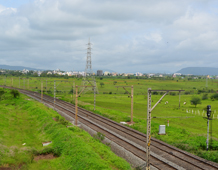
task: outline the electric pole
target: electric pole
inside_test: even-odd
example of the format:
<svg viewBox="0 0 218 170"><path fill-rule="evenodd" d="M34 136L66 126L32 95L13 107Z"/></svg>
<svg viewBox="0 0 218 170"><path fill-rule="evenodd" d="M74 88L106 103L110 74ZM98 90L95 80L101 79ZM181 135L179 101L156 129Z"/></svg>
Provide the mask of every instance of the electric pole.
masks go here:
<svg viewBox="0 0 218 170"><path fill-rule="evenodd" d="M55 109L55 103L56 99L55 101L56 89L56 81L54 79L54 111Z"/></svg>
<svg viewBox="0 0 218 170"><path fill-rule="evenodd" d="M183 90L151 90L151 88L148 88L147 96L148 94L147 103L147 124L146 141L146 170L150 170L150 153L151 137L151 113L152 111L160 102L168 93L170 91L179 91L180 94L180 91L185 91ZM154 92L158 92L158 91L162 92L163 91L166 93L157 101L155 105L151 108L151 93Z"/></svg>

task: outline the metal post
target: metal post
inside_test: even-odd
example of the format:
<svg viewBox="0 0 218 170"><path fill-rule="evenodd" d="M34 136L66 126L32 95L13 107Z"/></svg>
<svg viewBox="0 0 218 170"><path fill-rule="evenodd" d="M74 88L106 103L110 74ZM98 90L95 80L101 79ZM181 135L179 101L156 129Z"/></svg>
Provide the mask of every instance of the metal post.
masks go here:
<svg viewBox="0 0 218 170"><path fill-rule="evenodd" d="M28 79L28 90L29 88L29 77Z"/></svg>
<svg viewBox="0 0 218 170"><path fill-rule="evenodd" d="M41 82L41 101L43 101L43 82Z"/></svg>
<svg viewBox="0 0 218 170"><path fill-rule="evenodd" d="M150 150L151 134L150 136L151 128L151 90L150 92L151 88L148 88L148 97L147 101L148 99L147 104L147 126L146 141L146 170L150 170Z"/></svg>
<svg viewBox="0 0 218 170"><path fill-rule="evenodd" d="M94 109L95 111L96 103L96 81L94 79Z"/></svg>
<svg viewBox="0 0 218 170"><path fill-rule="evenodd" d="M19 78L19 89L20 87L20 76Z"/></svg>
<svg viewBox="0 0 218 170"><path fill-rule="evenodd" d="M47 77L46 79L46 94L47 92Z"/></svg>
<svg viewBox="0 0 218 170"><path fill-rule="evenodd" d="M208 79L206 75L206 88L208 88Z"/></svg>
<svg viewBox="0 0 218 170"><path fill-rule="evenodd" d="M180 108L180 90L179 92L179 110Z"/></svg>
<svg viewBox="0 0 218 170"><path fill-rule="evenodd" d="M209 118L208 116L207 127L207 143L206 141L207 145L207 150L208 152L209 139Z"/></svg>
<svg viewBox="0 0 218 170"><path fill-rule="evenodd" d="M25 89L25 78L23 78L23 89Z"/></svg>
<svg viewBox="0 0 218 170"><path fill-rule="evenodd" d="M4 84L6 87L6 75L5 77L4 81L5 80Z"/></svg>
<svg viewBox="0 0 218 170"><path fill-rule="evenodd" d="M75 99L75 81L73 81L73 102Z"/></svg>
<svg viewBox="0 0 218 170"><path fill-rule="evenodd" d="M131 87L131 124L133 124L133 84Z"/></svg>
<svg viewBox="0 0 218 170"><path fill-rule="evenodd" d="M55 101L56 89L56 83L54 79L54 110L55 108L55 103L56 99Z"/></svg>
<svg viewBox="0 0 218 170"><path fill-rule="evenodd" d="M13 77L11 80L11 87L13 87Z"/></svg>
<svg viewBox="0 0 218 170"><path fill-rule="evenodd" d="M78 93L77 95L78 91L78 86L76 84L76 97L75 106L76 104L75 109L75 124L77 127L77 118L78 108L77 104L78 106Z"/></svg>

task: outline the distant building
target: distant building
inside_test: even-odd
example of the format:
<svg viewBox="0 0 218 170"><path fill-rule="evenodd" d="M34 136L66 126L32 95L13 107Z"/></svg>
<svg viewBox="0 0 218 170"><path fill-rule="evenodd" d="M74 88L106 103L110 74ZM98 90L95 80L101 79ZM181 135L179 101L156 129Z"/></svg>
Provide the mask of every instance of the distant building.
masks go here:
<svg viewBox="0 0 218 170"><path fill-rule="evenodd" d="M134 75L138 76L142 76L143 74L139 72L138 72Z"/></svg>
<svg viewBox="0 0 218 170"><path fill-rule="evenodd" d="M104 76L106 76L110 75L110 72L109 71L105 71L104 74Z"/></svg>
<svg viewBox="0 0 218 170"><path fill-rule="evenodd" d="M177 76L181 76L183 74L179 73L173 73Z"/></svg>
<svg viewBox="0 0 218 170"><path fill-rule="evenodd" d="M97 70L97 76L102 76L103 75L103 71L101 70Z"/></svg>
<svg viewBox="0 0 218 170"><path fill-rule="evenodd" d="M149 77L147 78L153 77L156 75L151 73L147 75Z"/></svg>

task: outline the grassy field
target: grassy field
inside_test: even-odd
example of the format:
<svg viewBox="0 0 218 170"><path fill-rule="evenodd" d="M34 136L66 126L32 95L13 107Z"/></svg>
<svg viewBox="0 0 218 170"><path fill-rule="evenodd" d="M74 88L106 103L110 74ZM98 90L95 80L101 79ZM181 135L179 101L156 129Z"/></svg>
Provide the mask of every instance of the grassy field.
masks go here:
<svg viewBox="0 0 218 170"><path fill-rule="evenodd" d="M118 88L115 86L134 86L134 120L135 124L131 127L146 134L147 102L147 89L151 88L154 90L186 90L180 94L181 105L179 109L179 97L178 93L171 93L165 96L165 97L152 112L152 117L157 117L152 119L152 136L202 157L213 161L218 162L218 118L218 100L211 100L210 97L218 91L218 82L215 80L208 80L208 88L205 87L206 83L206 79L189 80L186 78L182 79L178 78L169 80L136 79L127 79L105 78L101 80L99 78L96 80L99 92L96 96L96 108L95 112L118 122L123 121L129 121L130 119L131 100L128 94L124 94L125 90L122 88ZM76 85L82 85L82 79L75 78L65 79L47 79L47 91L51 90L49 95L53 95L54 84L54 80L56 80L57 92L56 90L57 96L65 100L73 103L73 94L69 94L69 92L72 88L74 81ZM212 121L212 136L213 142L208 152L205 151L206 145L207 122L204 118L206 113L205 109L207 105L211 105L214 119ZM92 92L82 94L79 98L79 102L80 106L93 111L94 98ZM46 78L31 78L29 81L29 89L36 91L40 91L41 87L41 81L43 81L44 91L46 91ZM201 97L205 94L208 94L208 99L200 101L203 103L193 106L190 101L193 96ZM167 135L163 136L159 136L158 133L159 125L166 125L169 119L169 126L166 127L166 131ZM7 77L6 81L3 77L0 80L0 84L11 85L12 79ZM162 95L161 94L155 95L153 93L152 98L152 106L159 100ZM14 78L12 85L18 87L19 83L18 78ZM20 79L20 88L22 83L27 82L27 78L25 81ZM130 92L130 88L126 89ZM168 104L164 103L168 100ZM186 105L182 104L186 101ZM101 82L105 85L100 85ZM27 84L24 85L27 89ZM63 82L65 81L71 81L69 82Z"/></svg>
<svg viewBox="0 0 218 170"><path fill-rule="evenodd" d="M19 98L13 98L9 90L4 89L5 93L1 96L0 105L0 169L4 167L27 169L34 169L39 170L50 169L54 170L55 169L100 169L98 170L107 169L131 169L131 166L124 160L113 153L108 146L102 144L99 138L93 138L86 132L76 127L66 128L67 122L56 112L40 103L22 94ZM50 154L54 154L57 158L48 160L46 159L35 161L34 156L42 154ZM42 146L42 142L46 142L51 141L53 143L45 147ZM56 118L57 122L52 119ZM0 91L4 90L1 88L0 87Z"/></svg>

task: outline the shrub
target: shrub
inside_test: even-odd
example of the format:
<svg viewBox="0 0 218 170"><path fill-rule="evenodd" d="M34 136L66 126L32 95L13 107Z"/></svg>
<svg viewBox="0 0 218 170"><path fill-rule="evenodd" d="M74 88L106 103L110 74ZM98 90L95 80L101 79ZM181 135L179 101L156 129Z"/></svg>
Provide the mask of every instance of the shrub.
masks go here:
<svg viewBox="0 0 218 170"><path fill-rule="evenodd" d="M214 94L210 97L212 100L218 100L218 93Z"/></svg>
<svg viewBox="0 0 218 170"><path fill-rule="evenodd" d="M185 91L185 95L187 95L191 93L190 91Z"/></svg>
<svg viewBox="0 0 218 170"><path fill-rule="evenodd" d="M204 94L202 97L202 100L204 100L208 99L208 94Z"/></svg>
<svg viewBox="0 0 218 170"><path fill-rule="evenodd" d="M2 97L5 93L4 89L0 89L0 99L2 99Z"/></svg>
<svg viewBox="0 0 218 170"><path fill-rule="evenodd" d="M157 91L153 91L152 94L154 95L158 95L158 92Z"/></svg>
<svg viewBox="0 0 218 170"><path fill-rule="evenodd" d="M176 96L176 94L177 93L173 92L168 93L173 96Z"/></svg>
<svg viewBox="0 0 218 170"><path fill-rule="evenodd" d="M73 94L74 91L73 88L69 91L69 94Z"/></svg>
<svg viewBox="0 0 218 170"><path fill-rule="evenodd" d="M204 90L200 90L199 88L198 93L198 94L203 93L206 91Z"/></svg>
<svg viewBox="0 0 218 170"><path fill-rule="evenodd" d="M10 93L11 93L14 98L16 98L20 96L20 94L18 90L12 89Z"/></svg>

